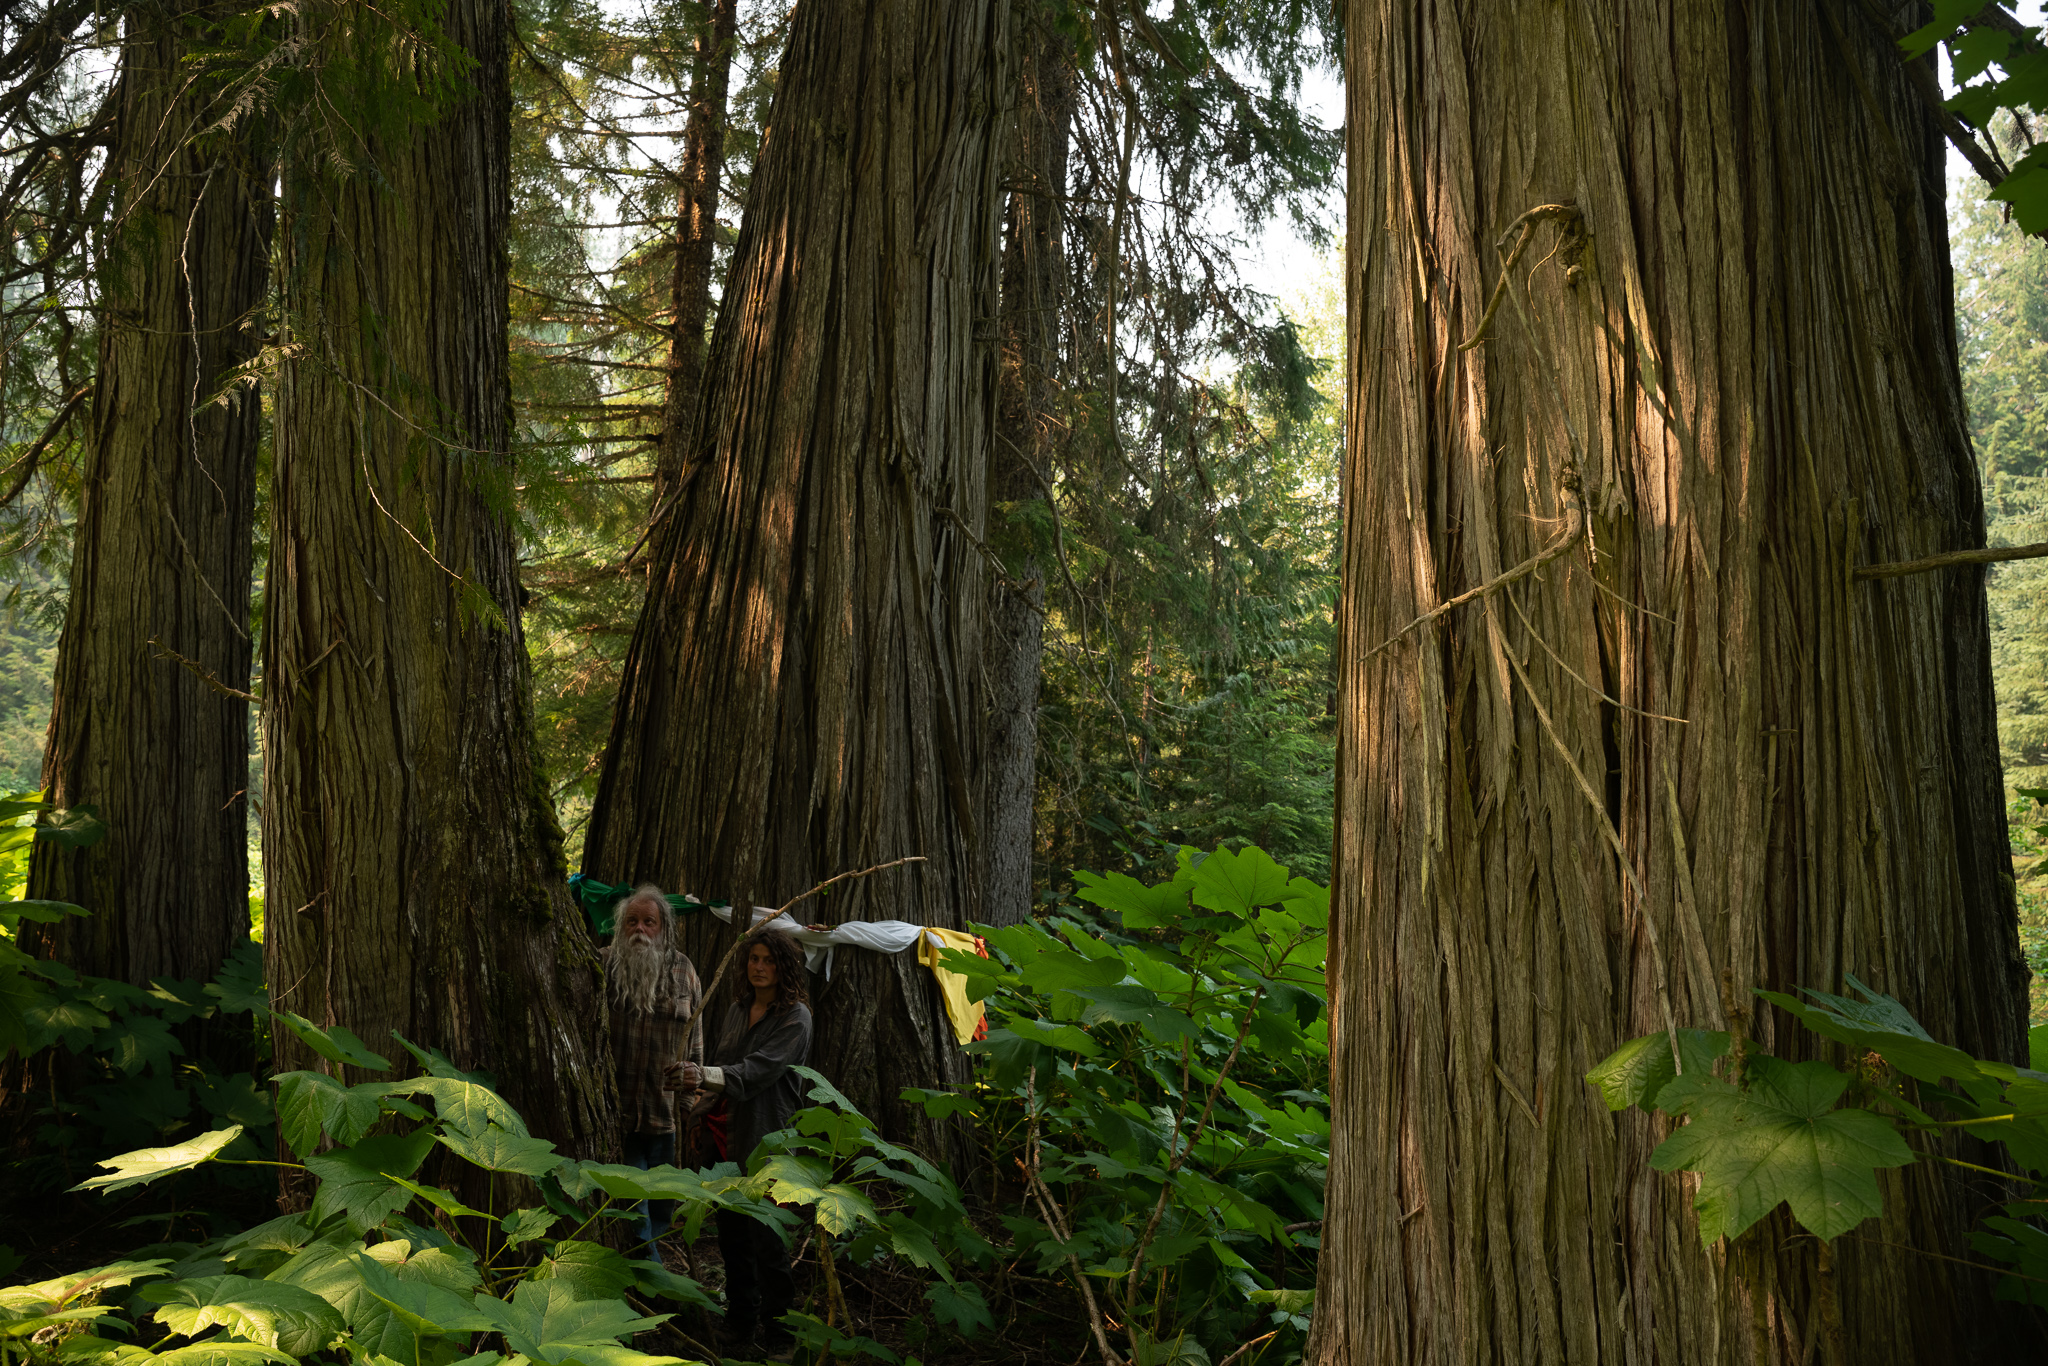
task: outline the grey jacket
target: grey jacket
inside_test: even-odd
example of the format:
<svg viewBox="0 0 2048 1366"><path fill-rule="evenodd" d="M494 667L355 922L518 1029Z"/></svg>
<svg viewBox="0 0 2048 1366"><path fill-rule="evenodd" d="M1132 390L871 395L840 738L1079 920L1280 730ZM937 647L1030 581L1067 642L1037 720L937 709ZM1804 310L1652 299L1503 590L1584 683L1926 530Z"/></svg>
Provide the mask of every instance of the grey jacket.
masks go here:
<svg viewBox="0 0 2048 1366"><path fill-rule="evenodd" d="M769 1010L756 1025L748 1026L749 1005L730 1001L725 1007L706 1058L708 1064L722 1068L728 1116L728 1156L744 1170L763 1136L786 1126L794 1111L808 1104L807 1083L790 1069L807 1063L813 1018L808 1006L800 1003Z"/></svg>

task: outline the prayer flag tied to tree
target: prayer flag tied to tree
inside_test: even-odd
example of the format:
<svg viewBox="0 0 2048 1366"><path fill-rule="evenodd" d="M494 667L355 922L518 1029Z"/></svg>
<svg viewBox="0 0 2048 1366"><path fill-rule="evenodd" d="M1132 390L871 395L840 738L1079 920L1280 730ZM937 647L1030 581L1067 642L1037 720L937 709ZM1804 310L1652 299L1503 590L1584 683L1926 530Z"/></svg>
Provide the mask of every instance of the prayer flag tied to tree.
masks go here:
<svg viewBox="0 0 2048 1366"><path fill-rule="evenodd" d="M2048 823L2040 565L2048 553L2048 52L2037 13L1974 0L1586 0L762 0L20 3L0 7L0 773L0 1366L660 1366L750 1353L697 1235L713 1215L797 1269L796 1358L937 1366L2011 1362L2048 1344L2048 987ZM668 1044L628 1047L633 1142L620 1137L618 988L596 947L623 892L574 870L732 898L671 897L677 938L720 1013L767 1005L739 947L756 921L793 935L816 1019L808 1067L775 1072L774 1133L699 1171L661 1160ZM1346 240L1317 270L1259 266L1282 224L1325 251L1342 185ZM687 981L642 909L636 961Z"/></svg>

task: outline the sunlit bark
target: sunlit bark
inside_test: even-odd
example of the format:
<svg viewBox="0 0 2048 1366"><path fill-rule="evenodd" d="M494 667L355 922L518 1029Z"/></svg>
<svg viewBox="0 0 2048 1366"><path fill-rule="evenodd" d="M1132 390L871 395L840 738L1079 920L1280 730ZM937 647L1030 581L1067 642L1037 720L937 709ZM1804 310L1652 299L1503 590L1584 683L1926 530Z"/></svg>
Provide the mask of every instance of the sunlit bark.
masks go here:
<svg viewBox="0 0 2048 1366"><path fill-rule="evenodd" d="M1780 1215L1737 1244L1701 1251L1687 1183L1648 1168L1662 1122L1607 1112L1581 1076L1621 1040L1676 1023L1717 1028L1753 1010L1752 988L1841 990L1848 973L1903 999L1935 1036L1990 1057L2019 1056L2023 1001L1978 569L1857 583L1851 567L1982 543L1981 508L1957 378L1940 141L1890 48L1850 3L1731 5L1618 0L1574 6L1362 0L1349 10L1350 375L1333 1006L1334 1142L1311 1362L1606 1363L2017 1360L1986 1277L1965 1267L1968 1224L1998 1192L1930 1161L1886 1177L1887 1213L1836 1243L1831 1274ZM1576 534L1591 531L1538 571L1376 651L1418 616ZM1527 209L1572 206L1538 222L1486 342L1468 351L1503 271L1499 239ZM1761 1045L1787 1058L1812 1056L1814 1042L1767 1009L1752 1020Z"/></svg>
<svg viewBox="0 0 2048 1366"><path fill-rule="evenodd" d="M996 162L1007 5L997 0L806 0L799 5L717 322L686 485L655 537L648 597L630 653L586 846L586 870L608 882L642 880L773 906L830 875L913 855L926 861L851 883L802 911L810 920L897 919L953 927L981 913L977 753L967 728L980 716L984 492L994 381ZM964 1071L927 973L911 960L847 951L818 1002L813 1060L891 1133L942 1143L900 1089L958 1079ZM711 964L730 940L705 917L683 922L692 956Z"/></svg>
<svg viewBox="0 0 2048 1366"><path fill-rule="evenodd" d="M560 837L535 755L510 506L505 229L509 212L508 8L485 0L452 0L442 16L449 38L476 62L463 77L472 92L430 122L388 127L357 151L367 170L338 179L323 160L295 163L286 175L285 347L278 403L265 645L267 966L277 1007L355 1030L371 1047L407 1063L391 1031L489 1072L533 1126L568 1149L595 1155L610 1146L614 1126L594 949L565 889ZM370 60L389 36L380 17L360 8L311 16L328 60L345 53ZM278 1037L281 1066L312 1064L289 1037Z"/></svg>

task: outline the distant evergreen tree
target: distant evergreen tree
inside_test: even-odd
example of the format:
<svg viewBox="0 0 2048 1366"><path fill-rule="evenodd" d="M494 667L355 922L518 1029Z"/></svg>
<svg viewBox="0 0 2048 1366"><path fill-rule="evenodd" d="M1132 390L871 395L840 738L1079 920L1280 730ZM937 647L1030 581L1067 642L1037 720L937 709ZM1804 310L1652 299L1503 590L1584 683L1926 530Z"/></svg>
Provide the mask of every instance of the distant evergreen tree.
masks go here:
<svg viewBox="0 0 2048 1366"><path fill-rule="evenodd" d="M1973 199L1959 213L1956 227L1957 319L1971 431L1984 483L1987 539L1996 546L2048 541L2048 247L2004 220L1997 206ZM2048 786L2048 562L2036 560L1994 565L1988 572L1994 670L2000 698L2000 742L2009 786Z"/></svg>

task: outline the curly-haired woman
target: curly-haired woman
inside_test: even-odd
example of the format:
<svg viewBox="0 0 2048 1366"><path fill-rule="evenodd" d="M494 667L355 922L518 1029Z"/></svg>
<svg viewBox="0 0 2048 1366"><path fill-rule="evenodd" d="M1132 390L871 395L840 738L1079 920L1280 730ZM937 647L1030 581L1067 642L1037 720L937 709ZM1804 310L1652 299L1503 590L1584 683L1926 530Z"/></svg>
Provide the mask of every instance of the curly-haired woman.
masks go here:
<svg viewBox="0 0 2048 1366"><path fill-rule="evenodd" d="M803 1082L791 1069L807 1062L812 1027L802 954L794 938L782 931L764 928L753 931L742 946L743 978L725 1005L703 1068L683 1063L680 1075L685 1088L699 1085L724 1097L729 1156L744 1169L763 1136L787 1125L793 1112L805 1103ZM719 1239L726 1270L727 1308L724 1338L735 1347L753 1340L758 1326L761 1345L773 1352L792 1341L779 1320L789 1309L794 1290L786 1248L774 1228L740 1213L722 1210L717 1215Z"/></svg>

